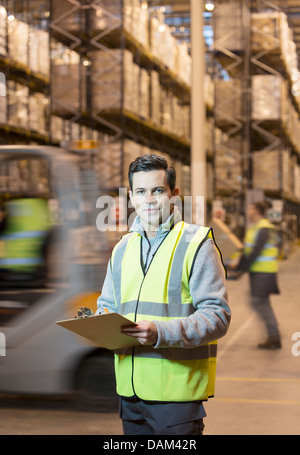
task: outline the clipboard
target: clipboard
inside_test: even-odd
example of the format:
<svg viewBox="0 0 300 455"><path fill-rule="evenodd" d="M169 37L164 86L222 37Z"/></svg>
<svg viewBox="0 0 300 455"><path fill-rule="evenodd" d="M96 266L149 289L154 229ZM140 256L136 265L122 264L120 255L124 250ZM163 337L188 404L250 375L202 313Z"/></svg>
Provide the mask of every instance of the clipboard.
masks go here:
<svg viewBox="0 0 300 455"><path fill-rule="evenodd" d="M84 318L76 318L59 321L56 322L56 324L95 343L99 346L112 350L139 345L141 344L134 338L121 333L121 326L128 325L134 325L135 323L117 313L102 313L104 314L94 315Z"/></svg>

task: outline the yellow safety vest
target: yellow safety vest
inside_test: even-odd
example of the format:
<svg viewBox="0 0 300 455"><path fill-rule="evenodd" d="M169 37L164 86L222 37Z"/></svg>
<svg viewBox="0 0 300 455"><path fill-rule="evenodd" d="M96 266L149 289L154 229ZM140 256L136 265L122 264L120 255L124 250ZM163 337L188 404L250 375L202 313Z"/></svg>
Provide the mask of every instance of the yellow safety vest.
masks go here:
<svg viewBox="0 0 300 455"><path fill-rule="evenodd" d="M261 219L259 222L247 230L245 241L245 245L244 254L249 257L254 248L259 231L264 228L268 228L270 232L269 238L267 244L264 245L264 247L259 256L253 263L250 267L249 272L272 273L276 273L278 270L278 259L279 251L277 245L277 238L274 226L266 219Z"/></svg>
<svg viewBox="0 0 300 455"><path fill-rule="evenodd" d="M187 318L195 312L189 289L189 278L191 274L194 259L203 241L208 238L213 238L211 229L179 222L167 235L156 252L146 272L144 271L141 259L141 250L142 236L136 232L125 235L112 251L111 264L115 302L117 312L136 322L143 320L169 321L175 319ZM120 396L130 397L135 395L144 400L157 401L183 401L206 400L214 395L216 368L217 341L194 348L161 348L155 349L150 345L127 348L115 355L115 364L117 391Z"/></svg>
<svg viewBox="0 0 300 455"><path fill-rule="evenodd" d="M37 198L25 198L10 201L7 205L9 214L6 229L1 235L1 240L3 243L0 258L0 267L17 272L29 272L33 271L44 262L42 257L41 248L50 227L47 201Z"/></svg>

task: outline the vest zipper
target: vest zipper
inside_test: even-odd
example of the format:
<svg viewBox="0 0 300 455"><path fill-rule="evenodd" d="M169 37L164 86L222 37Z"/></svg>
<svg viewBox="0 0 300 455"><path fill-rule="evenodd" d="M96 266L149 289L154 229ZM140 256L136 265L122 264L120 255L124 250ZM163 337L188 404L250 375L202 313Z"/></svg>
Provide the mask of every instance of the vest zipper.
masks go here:
<svg viewBox="0 0 300 455"><path fill-rule="evenodd" d="M171 231L172 230L170 230L163 239L157 248L155 252L152 257L151 261L146 271L145 267L143 263L142 246L142 242L143 240L141 235L140 252L140 262L143 272L144 276L140 286L135 311L134 322L136 322L137 313L140 296L141 291L142 289L143 283L145 279L147 271L149 268L156 253L163 242L167 236ZM132 375L131 380L132 384L132 388L135 396L138 397L135 391L133 378L134 370L134 352L135 348L133 345L132 350ZM148 258L151 248L151 245L147 237L146 237L149 244L149 248L147 252L146 259L146 264L147 266Z"/></svg>
<svg viewBox="0 0 300 455"><path fill-rule="evenodd" d="M143 279L141 283L140 287L136 304L134 319L134 322L136 322L138 305L141 291L142 287L146 274L146 272L145 267L143 263L142 248L142 238L141 236L140 243L140 262L143 272ZM134 372L134 354L135 348L133 345L132 350L132 374L131 378L132 388L135 396L137 396L136 392L135 391L133 378ZM146 260L146 264L147 264L148 256L151 248L150 241L149 244L149 248L147 254Z"/></svg>
<svg viewBox="0 0 300 455"><path fill-rule="evenodd" d="M137 396L136 392L135 391L133 378L134 372L134 362L135 348L133 345L132 350L132 375L131 380L132 384L132 388L135 396ZM143 267L144 275L143 280L142 280L139 291L137 301L136 307L135 311L134 322L136 322L138 305L141 291L142 287L145 277L145 272Z"/></svg>

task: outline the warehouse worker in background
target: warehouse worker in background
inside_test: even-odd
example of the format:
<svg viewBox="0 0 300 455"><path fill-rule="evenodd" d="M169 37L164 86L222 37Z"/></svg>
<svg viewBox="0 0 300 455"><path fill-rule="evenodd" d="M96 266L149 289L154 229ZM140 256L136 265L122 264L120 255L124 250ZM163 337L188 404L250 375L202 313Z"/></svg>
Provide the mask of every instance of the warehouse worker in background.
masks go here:
<svg viewBox="0 0 300 455"><path fill-rule="evenodd" d="M180 191L175 185L175 172L162 157L153 154L139 157L129 165L130 198L137 215L130 230L115 247L112 253L101 295L98 300L98 312L103 312L105 307L111 312L117 312L135 322L135 326L124 326L121 332L137 339L141 345L117 351L115 355L115 365L117 392L120 397L120 416L123 422L124 434L163 435L174 434L181 435L202 434L205 412L201 402L214 395L217 339L226 335L230 321L230 310L227 303L227 294L224 268L210 229L184 223L178 209L171 203Z"/></svg>
<svg viewBox="0 0 300 455"><path fill-rule="evenodd" d="M276 233L275 228L266 217L266 212L269 206L263 201L259 201L249 205L247 213L251 226L246 233L244 252L235 270L241 272L249 271L250 283L251 304L265 325L268 336L267 341L257 346L262 349L281 349L281 340L277 320L271 305L270 298L270 294L279 294L277 279L279 250L278 247L278 237Z"/></svg>

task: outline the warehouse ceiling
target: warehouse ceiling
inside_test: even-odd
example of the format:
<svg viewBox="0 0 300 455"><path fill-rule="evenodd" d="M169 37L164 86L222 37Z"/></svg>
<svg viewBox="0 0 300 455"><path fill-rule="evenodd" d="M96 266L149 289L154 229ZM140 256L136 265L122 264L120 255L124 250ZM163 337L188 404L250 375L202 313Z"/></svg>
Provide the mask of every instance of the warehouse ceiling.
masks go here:
<svg viewBox="0 0 300 455"><path fill-rule="evenodd" d="M165 8L164 13L168 24L173 27L173 34L178 39L190 42L190 0L147 0L149 7L161 7ZM271 5L277 6L283 10L287 14L290 25L293 31L294 39L297 48L298 60L298 66L300 69L300 0L239 0L248 2L250 4L259 6L259 8L265 7L270 9ZM214 0L208 1L203 0L203 4L210 3L214 3ZM230 0L215 0L217 2L227 2Z"/></svg>

